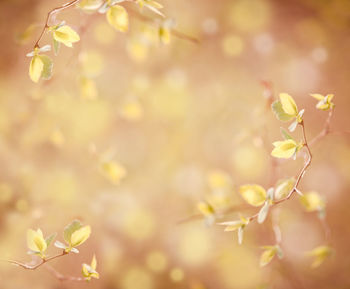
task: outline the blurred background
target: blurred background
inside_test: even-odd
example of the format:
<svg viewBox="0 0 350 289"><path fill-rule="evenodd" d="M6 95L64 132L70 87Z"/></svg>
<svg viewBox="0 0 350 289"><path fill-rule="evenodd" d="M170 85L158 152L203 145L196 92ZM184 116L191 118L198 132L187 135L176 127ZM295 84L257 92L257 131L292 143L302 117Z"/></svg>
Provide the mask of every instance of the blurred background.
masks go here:
<svg viewBox="0 0 350 289"><path fill-rule="evenodd" d="M349 246L349 212L350 158L349 137L340 133L327 136L312 147L314 157L312 166L301 183L300 191L318 191L326 199L327 221L331 229L330 242L336 253L318 269L310 269L312 259L305 256L305 252L325 243L323 227L315 214L305 212L296 197L276 208L282 235L281 246L286 256L281 260L273 260L267 267L259 268L260 245L274 245L270 216L263 225L252 224L245 230L244 244L239 247L235 233L224 233L223 227L207 225L197 208L198 202L209 199L226 208L245 204L237 192L238 185L257 182L266 188L272 178L276 180L296 175L303 163L302 156L295 161L280 162L272 176L270 153L273 141L281 139L279 128L283 124L275 119L268 107L268 91L261 81L271 81L273 93L287 92L294 97L300 109L305 107L305 125L308 138L316 136L323 126L328 113L314 109L316 102L308 93L334 93L335 113L330 127L335 131L349 130L350 1L346 0L279 0L161 1L165 15L176 20L176 31L198 39L198 43L172 34L168 46L158 42L156 26L137 17L135 4L126 3L130 19L129 31L125 34L114 31L108 24L104 15L85 13L77 9L69 9L57 15L57 19L64 20L80 34L81 41L72 48L62 47L58 57L49 52L54 62L54 74L51 80L34 84L28 76L29 58L24 56L32 50L48 11L64 1L2 0L0 4L0 35L3 42L0 51L0 258L31 262L26 245L26 229L42 228L45 236L57 231L60 242L64 226L76 218L92 226L92 234L89 240L79 248L81 253L57 259L50 264L64 275L81 276L81 263L89 263L95 252L101 279L86 283L59 282L43 266L34 271L27 270L0 262L1 288L110 288L133 289L181 288L198 289L225 288L349 288L350 251ZM232 210L219 220L236 220L239 212ZM239 210L244 215L254 214L256 209ZM52 43L47 34L41 44ZM48 251L54 255L58 250L52 246ZM301 138L300 131L295 131L294 138ZM158 18L154 14L143 11L148 16Z"/></svg>

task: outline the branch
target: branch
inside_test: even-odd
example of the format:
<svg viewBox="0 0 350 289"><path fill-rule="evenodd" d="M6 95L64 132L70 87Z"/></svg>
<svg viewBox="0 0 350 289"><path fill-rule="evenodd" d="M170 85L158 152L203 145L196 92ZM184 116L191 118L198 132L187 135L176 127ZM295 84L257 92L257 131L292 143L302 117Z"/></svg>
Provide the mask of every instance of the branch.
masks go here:
<svg viewBox="0 0 350 289"><path fill-rule="evenodd" d="M72 0L72 1L55 8L48 12L44 26L34 46L34 48L39 48L39 43L43 36L47 28L49 28L49 22L52 15L58 12L68 8L76 4L82 0Z"/></svg>
<svg viewBox="0 0 350 289"><path fill-rule="evenodd" d="M276 201L270 206L274 206L279 204L290 199L294 192L300 193L298 186L300 182L308 168L311 164L312 160L312 154L309 145L307 141L305 130L304 121L298 124L301 126L303 138L303 146L306 148L308 157L302 168L297 176L296 181L293 187L286 197ZM259 214L260 213L256 213L256 214L248 218L249 222L257 218Z"/></svg>
<svg viewBox="0 0 350 289"><path fill-rule="evenodd" d="M46 263L55 259L63 256L68 254L68 252L65 252L64 249L62 253L45 259L45 258L41 260L42 261L35 265L31 265L24 263L19 262L14 260L2 260L2 261L10 263L14 265L19 266L25 269L30 270L34 270Z"/></svg>
<svg viewBox="0 0 350 289"><path fill-rule="evenodd" d="M198 39L191 36L189 36L175 29L171 29L171 34L181 39L187 40L193 43L198 44L199 44L200 41ZM154 23L154 19L145 15L142 14L132 9L127 10L133 15L140 20L146 22L150 22Z"/></svg>
<svg viewBox="0 0 350 289"><path fill-rule="evenodd" d="M85 281L85 279L81 277L66 276L57 271L51 266L47 264L45 267L54 277L60 281L75 281L79 282L81 281Z"/></svg>
<svg viewBox="0 0 350 289"><path fill-rule="evenodd" d="M326 120L323 128L320 133L309 142L309 146L311 146L318 142L325 137L330 134L336 134L341 135L346 134L350 134L350 132L349 130L339 131L332 131L330 127L331 120L334 113L334 108L331 108L329 111L328 116Z"/></svg>
<svg viewBox="0 0 350 289"><path fill-rule="evenodd" d="M241 205L237 205L231 206L225 210L222 211L217 214L220 216L215 216L218 218L226 215L237 211L248 210L252 209L251 207L245 204L239 204ZM190 222L196 220L201 220L203 219L203 215L201 213L198 213L191 215L184 218L176 222L177 225L179 225Z"/></svg>

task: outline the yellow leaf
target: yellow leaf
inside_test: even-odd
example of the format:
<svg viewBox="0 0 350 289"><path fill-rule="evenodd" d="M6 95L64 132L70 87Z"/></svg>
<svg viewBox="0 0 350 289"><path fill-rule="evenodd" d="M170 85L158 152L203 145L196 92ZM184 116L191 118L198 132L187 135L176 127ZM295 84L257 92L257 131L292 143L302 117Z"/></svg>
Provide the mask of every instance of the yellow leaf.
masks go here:
<svg viewBox="0 0 350 289"><path fill-rule="evenodd" d="M61 147L65 142L65 138L61 130L57 129L56 129L54 130L53 130L50 136L50 140L52 144L58 147Z"/></svg>
<svg viewBox="0 0 350 289"><path fill-rule="evenodd" d="M130 121L135 121L140 120L143 116L143 109L140 103L136 100L126 102L122 107L121 114L121 116L124 118Z"/></svg>
<svg viewBox="0 0 350 289"><path fill-rule="evenodd" d="M108 23L117 30L121 31L122 32L126 32L128 29L129 20L128 19L128 14L125 8L119 5L114 5L116 6L112 6L107 12L106 15Z"/></svg>
<svg viewBox="0 0 350 289"><path fill-rule="evenodd" d="M98 93L95 81L92 79L86 77L82 77L79 79L80 85L80 89L81 97L87 99L96 99L98 94Z"/></svg>
<svg viewBox="0 0 350 289"><path fill-rule="evenodd" d="M198 210L205 216L207 217L209 216L213 216L215 214L215 210L214 209L209 203L205 202L199 202L197 205Z"/></svg>
<svg viewBox="0 0 350 289"><path fill-rule="evenodd" d="M35 55L31 60L29 70L29 75L32 81L36 83L38 82L42 74L44 67L44 63L40 57L39 55Z"/></svg>
<svg viewBox="0 0 350 289"><path fill-rule="evenodd" d="M88 279L89 278L91 279L89 275L90 275L88 267L86 264L83 264L82 267L82 273L84 277Z"/></svg>
<svg viewBox="0 0 350 289"><path fill-rule="evenodd" d="M161 42L161 43L165 44L169 44L171 39L170 40L171 36L170 29L164 27L160 27L159 30L159 38Z"/></svg>
<svg viewBox="0 0 350 289"><path fill-rule="evenodd" d="M292 139L286 139L288 140L281 141L277 141L273 143L273 144L275 148L272 150L271 155L277 158L289 158L296 154L299 149L300 149L300 145L296 145L298 144Z"/></svg>
<svg viewBox="0 0 350 289"><path fill-rule="evenodd" d="M97 264L96 256L94 254L92 261L91 260L91 265L90 265L92 269L96 270Z"/></svg>
<svg viewBox="0 0 350 289"><path fill-rule="evenodd" d="M103 3L103 0L82 0L77 4L77 8L78 7L83 10L87 12L93 11L99 8L100 8Z"/></svg>
<svg viewBox="0 0 350 289"><path fill-rule="evenodd" d="M316 108L322 110L326 111L333 108L334 107L334 103L332 103L332 100L334 96L334 94L329 94L325 96L324 96L320 94L309 94L313 97L320 101L316 104Z"/></svg>
<svg viewBox="0 0 350 289"><path fill-rule="evenodd" d="M216 190L211 194L206 197L206 200L216 209L220 210L224 210L228 208L231 203L231 199L228 194L228 191L218 190Z"/></svg>
<svg viewBox="0 0 350 289"><path fill-rule="evenodd" d="M277 247L275 246L264 246L266 247L262 247L265 249L261 255L260 260L260 266L265 266L270 263L276 254L277 252Z"/></svg>
<svg viewBox="0 0 350 289"><path fill-rule="evenodd" d="M250 205L257 206L261 206L265 201L267 196L266 193L265 189L259 185L244 185L239 188L239 191L242 196Z"/></svg>
<svg viewBox="0 0 350 289"><path fill-rule="evenodd" d="M280 93L280 95L279 95L283 110L285 111L285 113L293 116L297 116L298 115L298 111L297 106L294 100L289 94L285 93Z"/></svg>
<svg viewBox="0 0 350 289"><path fill-rule="evenodd" d="M230 221L226 222L219 223L219 225L223 225L227 227L225 229L224 231L228 232L235 231L242 227L244 227L250 222L247 219L241 218L241 220Z"/></svg>
<svg viewBox="0 0 350 289"><path fill-rule="evenodd" d="M70 27L67 25L65 25L53 30L53 38L57 41L61 43L62 43L68 47L72 47L72 44L79 41L80 39L79 35Z"/></svg>
<svg viewBox="0 0 350 289"><path fill-rule="evenodd" d="M300 197L300 201L303 206L304 206L305 210L309 212L322 210L323 209L325 208L325 202L317 192L309 192Z"/></svg>
<svg viewBox="0 0 350 289"><path fill-rule="evenodd" d="M230 187L231 185L231 179L229 175L225 172L217 169L209 172L207 179L209 185L212 190L222 189L226 189Z"/></svg>
<svg viewBox="0 0 350 289"><path fill-rule="evenodd" d="M95 255L94 255L90 265L84 264L82 266L82 273L83 275L87 281L91 280L91 278L94 278L99 279L99 274L96 270L96 266L97 264Z"/></svg>
<svg viewBox="0 0 350 289"><path fill-rule="evenodd" d="M324 98L324 96L320 94L310 94L311 96L320 101L322 101Z"/></svg>
<svg viewBox="0 0 350 289"><path fill-rule="evenodd" d="M147 57L149 53L149 46L146 42L141 39L132 38L134 39L130 39L127 44L127 52L131 59L137 62L144 62Z"/></svg>
<svg viewBox="0 0 350 289"><path fill-rule="evenodd" d="M75 231L71 236L70 245L71 247L75 247L80 245L86 241L89 237L91 232L91 230L90 226L85 226Z"/></svg>
<svg viewBox="0 0 350 289"><path fill-rule="evenodd" d="M120 184L121 180L125 177L127 173L125 168L120 164L116 162L112 161L108 161L110 162L106 162L102 163L101 167L102 171L106 178L107 178L113 183L117 185Z"/></svg>
<svg viewBox="0 0 350 289"><path fill-rule="evenodd" d="M136 1L139 5L141 9L144 5L148 5L154 7L154 8L159 9L163 8L163 5L155 1L151 0L136 0Z"/></svg>
<svg viewBox="0 0 350 289"><path fill-rule="evenodd" d="M279 182L276 187L274 192L274 196L276 200L282 199L282 198L286 197L293 188L295 181L295 179L294 178L290 178Z"/></svg>
<svg viewBox="0 0 350 289"><path fill-rule="evenodd" d="M27 44L31 39L34 33L36 28L40 26L37 24L31 24L31 25L27 27L24 31L16 36L16 40L20 45Z"/></svg>
<svg viewBox="0 0 350 289"><path fill-rule="evenodd" d="M35 252L40 252L41 254L45 252L47 248L47 245L43 236L43 234L41 230L39 228L37 231L31 230L33 229L28 229L27 232L27 244L29 249Z"/></svg>
<svg viewBox="0 0 350 289"><path fill-rule="evenodd" d="M316 248L309 252L307 252L307 255L315 258L311 266L313 268L319 267L326 259L332 255L333 251L333 249L328 246L323 245L323 246L316 247Z"/></svg>

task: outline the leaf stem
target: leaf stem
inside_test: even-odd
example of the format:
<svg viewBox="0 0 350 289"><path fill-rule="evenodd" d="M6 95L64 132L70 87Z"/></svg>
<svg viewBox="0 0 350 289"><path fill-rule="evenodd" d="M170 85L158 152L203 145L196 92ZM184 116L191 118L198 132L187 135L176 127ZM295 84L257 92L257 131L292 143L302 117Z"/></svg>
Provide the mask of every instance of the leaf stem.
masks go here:
<svg viewBox="0 0 350 289"><path fill-rule="evenodd" d="M80 277L68 276L66 276L62 274L56 270L51 266L48 263L45 267L52 275L60 281L78 281L76 282L84 281L85 279Z"/></svg>
<svg viewBox="0 0 350 289"><path fill-rule="evenodd" d="M14 265L19 266L25 269L30 270L34 270L46 263L55 259L63 256L68 254L68 252L64 252L66 251L64 249L63 252L60 254L55 255L51 257L42 259L39 263L35 265L31 265L24 263L19 262L14 260L2 260L2 261L10 263Z"/></svg>
<svg viewBox="0 0 350 289"><path fill-rule="evenodd" d="M279 200L275 201L274 202L271 206L277 205L285 201L289 200L292 196L294 192L299 192L298 186L300 182L307 170L311 164L312 160L312 155L306 136L304 121L303 121L299 123L301 127L303 139L303 146L306 148L307 152L307 159L299 173L298 173L295 184L286 197ZM249 222L257 218L259 214L260 213L258 213L248 218Z"/></svg>
<svg viewBox="0 0 350 289"><path fill-rule="evenodd" d="M72 1L55 8L54 8L48 12L45 23L39 37L35 43L34 48L40 48L39 43L43 36L47 28L49 28L49 22L52 15L63 10L68 8L76 4L82 0L72 0Z"/></svg>

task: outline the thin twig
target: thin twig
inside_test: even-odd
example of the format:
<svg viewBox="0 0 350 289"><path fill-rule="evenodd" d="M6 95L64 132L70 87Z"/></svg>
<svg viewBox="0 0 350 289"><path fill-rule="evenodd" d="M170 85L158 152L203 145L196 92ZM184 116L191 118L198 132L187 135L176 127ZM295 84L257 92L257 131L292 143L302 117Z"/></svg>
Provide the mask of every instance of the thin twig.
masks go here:
<svg viewBox="0 0 350 289"><path fill-rule="evenodd" d="M34 48L40 48L39 43L43 36L47 28L49 28L49 22L52 15L58 12L68 8L76 4L82 0L74 0L72 1L67 3L61 6L54 8L48 12L44 26L34 46Z"/></svg>
<svg viewBox="0 0 350 289"><path fill-rule="evenodd" d="M56 270L51 266L48 263L45 267L54 277L60 281L78 281L76 282L84 281L85 279L81 277L67 276L66 276L62 274Z"/></svg>
<svg viewBox="0 0 350 289"><path fill-rule="evenodd" d="M274 210L272 216L272 226L275 238L276 244L280 244L282 241L282 235L281 230L279 224L279 210Z"/></svg>
<svg viewBox="0 0 350 289"><path fill-rule="evenodd" d="M350 132L349 130L339 131L335 131L331 130L330 126L332 117L334 113L334 108L331 108L329 111L328 116L326 120L323 128L320 133L309 142L309 146L311 146L318 142L325 137L330 134L342 135L346 134L350 134Z"/></svg>
<svg viewBox="0 0 350 289"><path fill-rule="evenodd" d="M31 265L24 263L19 262L14 260L2 260L2 261L10 263L14 265L19 266L25 269L30 270L34 270L46 263L55 259L63 256L68 254L69 253L64 250L62 250L64 251L60 254L47 258L42 259L40 260L42 261L35 265Z"/></svg>
<svg viewBox="0 0 350 289"><path fill-rule="evenodd" d="M301 126L303 138L303 146L306 148L308 157L301 170L297 176L295 184L286 197L279 200L275 201L274 202L271 206L277 205L285 201L289 200L292 196L294 192L299 192L298 186L300 182L308 168L311 164L312 160L312 154L309 146L307 140L305 130L304 121L298 124ZM249 217L248 220L251 221L257 218L259 214L260 213L256 213L255 215Z"/></svg>
<svg viewBox="0 0 350 289"><path fill-rule="evenodd" d="M196 38L183 33L175 29L171 29L171 34L181 39L187 40L196 44L199 44L200 41ZM154 19L148 16L142 14L132 9L127 10L133 15L140 20L146 22L153 22L154 24Z"/></svg>
<svg viewBox="0 0 350 289"><path fill-rule="evenodd" d="M251 207L245 204L240 204L242 205L238 205L232 206L218 213L219 216L217 216L215 217L219 218L228 214L235 212L244 210L248 210L252 209ZM199 220L203 219L203 215L201 213L197 213L186 217L176 222L177 225L179 225L190 222L195 220Z"/></svg>

